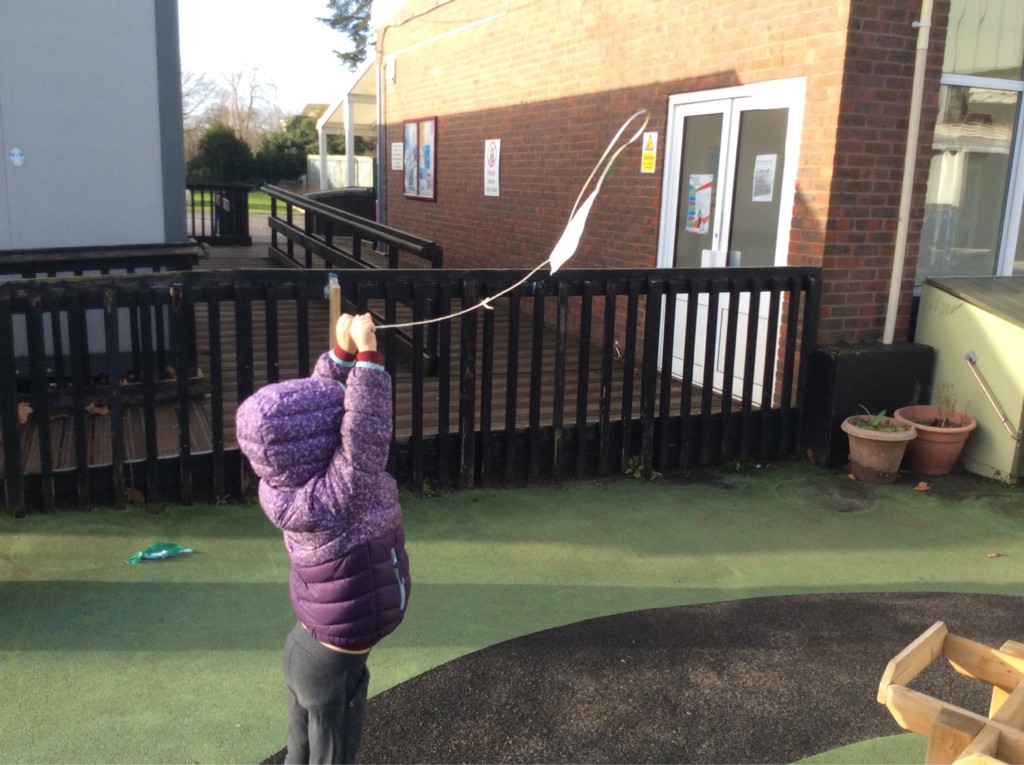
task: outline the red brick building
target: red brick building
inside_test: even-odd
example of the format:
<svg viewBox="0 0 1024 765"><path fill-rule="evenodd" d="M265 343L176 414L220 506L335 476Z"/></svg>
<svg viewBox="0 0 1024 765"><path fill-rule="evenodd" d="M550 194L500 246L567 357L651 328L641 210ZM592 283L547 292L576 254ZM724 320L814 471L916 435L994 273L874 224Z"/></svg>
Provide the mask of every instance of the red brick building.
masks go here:
<svg viewBox="0 0 1024 765"><path fill-rule="evenodd" d="M448 267L532 267L550 255L589 173L621 124L638 109L647 109L646 135L627 148L605 182L571 267L697 267L714 263L758 266L815 265L824 269L821 342L875 340L883 336L897 237L919 31L922 0L566 0L408 0L375 8L381 126L381 192L385 222L441 242ZM923 78L919 143L908 210L905 267L897 277L899 296L894 339L909 339L914 288L926 275L952 273L1020 273L1021 180L1016 172L1024 13L1018 0L988 3L985 15L967 0L934 0ZM485 181L485 146L500 160L490 189Z"/></svg>

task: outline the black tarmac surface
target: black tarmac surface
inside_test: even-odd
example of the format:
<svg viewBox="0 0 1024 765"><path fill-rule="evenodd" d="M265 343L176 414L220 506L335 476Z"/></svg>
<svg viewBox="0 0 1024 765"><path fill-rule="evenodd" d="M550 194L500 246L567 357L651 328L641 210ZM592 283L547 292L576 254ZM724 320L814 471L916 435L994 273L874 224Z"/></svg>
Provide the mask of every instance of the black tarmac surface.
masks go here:
<svg viewBox="0 0 1024 765"><path fill-rule="evenodd" d="M996 647L1024 634L1024 598L990 595L931 593L883 593L772 597L632 612L580 622L498 644L443 665L372 698L359 762L369 763L786 763L849 744L902 732L887 709L876 701L878 683L888 661L935 621L944 621L953 633ZM991 688L958 675L939 659L914 682L914 689L986 715ZM267 763L284 762L284 750L269 757Z"/></svg>

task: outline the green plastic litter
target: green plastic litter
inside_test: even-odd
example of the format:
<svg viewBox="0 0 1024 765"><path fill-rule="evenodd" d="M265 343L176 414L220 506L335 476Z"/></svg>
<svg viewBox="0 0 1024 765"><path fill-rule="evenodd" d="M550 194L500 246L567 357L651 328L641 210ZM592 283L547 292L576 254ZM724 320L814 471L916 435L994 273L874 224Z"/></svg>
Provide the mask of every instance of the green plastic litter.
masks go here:
<svg viewBox="0 0 1024 765"><path fill-rule="evenodd" d="M187 554L195 552L193 548L183 546L173 543L157 541L127 559L125 563L132 564L138 564L146 560L158 560L176 557L182 554Z"/></svg>

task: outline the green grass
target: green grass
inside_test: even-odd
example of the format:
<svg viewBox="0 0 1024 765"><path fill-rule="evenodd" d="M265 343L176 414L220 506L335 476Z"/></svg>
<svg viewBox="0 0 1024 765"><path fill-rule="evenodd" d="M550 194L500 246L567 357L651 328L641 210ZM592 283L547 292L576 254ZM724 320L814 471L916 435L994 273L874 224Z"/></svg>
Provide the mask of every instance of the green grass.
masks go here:
<svg viewBox="0 0 1024 765"><path fill-rule="evenodd" d="M260 190L249 191L248 198L248 209L250 214L269 215L271 211L271 201L270 197L267 193ZM208 211L211 205L211 201L208 194L204 199L202 205L197 204L195 209ZM283 205L278 208L283 211Z"/></svg>
<svg viewBox="0 0 1024 765"><path fill-rule="evenodd" d="M250 191L248 197L248 208L250 214L265 214L269 215L271 211L271 200L268 194L265 192L257 190L258 191ZM283 209L283 206L278 208Z"/></svg>

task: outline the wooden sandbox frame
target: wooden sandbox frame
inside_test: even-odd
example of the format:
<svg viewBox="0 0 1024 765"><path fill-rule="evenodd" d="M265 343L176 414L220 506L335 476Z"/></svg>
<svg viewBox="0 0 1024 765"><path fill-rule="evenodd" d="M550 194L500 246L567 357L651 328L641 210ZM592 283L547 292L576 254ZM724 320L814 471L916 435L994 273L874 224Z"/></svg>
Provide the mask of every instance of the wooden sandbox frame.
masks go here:
<svg viewBox="0 0 1024 765"><path fill-rule="evenodd" d="M885 705L903 729L926 736L928 740L926 763L938 765L976 765L998 763L1024 764L1024 643L1007 641L998 649L949 633L945 622L937 621L888 663L879 685L878 702ZM990 706L987 717L961 708L906 687L941 654L959 674L992 686Z"/></svg>

